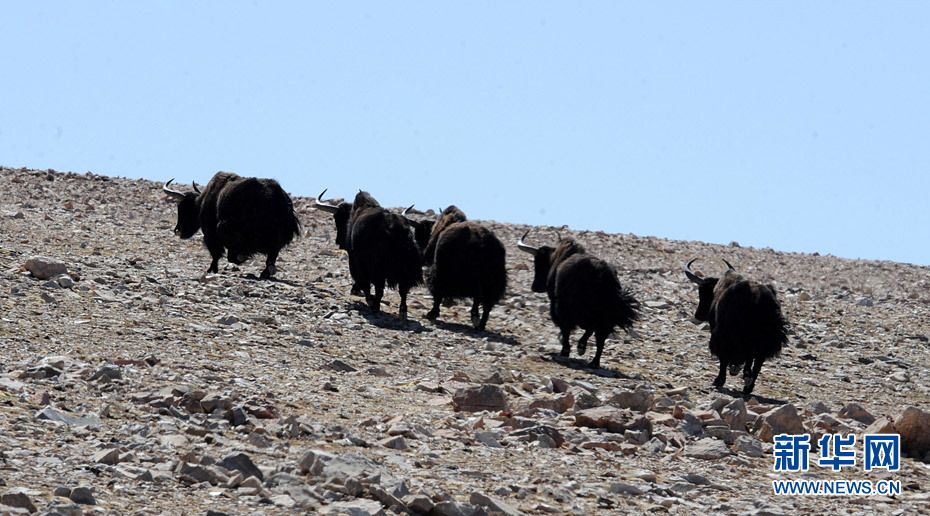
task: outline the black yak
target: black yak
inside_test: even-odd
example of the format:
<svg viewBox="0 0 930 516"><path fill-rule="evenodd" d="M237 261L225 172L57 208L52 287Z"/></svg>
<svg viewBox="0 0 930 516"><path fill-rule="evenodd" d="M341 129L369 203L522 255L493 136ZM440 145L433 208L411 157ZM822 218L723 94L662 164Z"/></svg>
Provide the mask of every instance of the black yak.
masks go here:
<svg viewBox="0 0 930 516"><path fill-rule="evenodd" d="M426 283L433 298L433 307L426 315L431 320L438 318L443 299L472 298L471 319L472 325L478 330L484 330L491 310L500 300L505 292L507 280L505 247L497 237L487 228L474 222L467 221L465 214L455 206L450 206L442 211L438 221L412 221L417 242L423 253L423 262L427 267ZM483 310L479 318L479 304Z"/></svg>
<svg viewBox="0 0 930 516"><path fill-rule="evenodd" d="M721 278L699 277L690 269L696 258L688 262L685 268L686 277L699 286L699 301L694 318L709 323L711 334L709 345L711 353L719 359L719 372L712 384L718 388L724 386L728 366L732 376L738 372L743 365L744 388L744 396L751 394L762 366L765 361L778 355L787 341L787 323L783 315L773 286L745 279L724 259L728 269Z"/></svg>
<svg viewBox="0 0 930 516"><path fill-rule="evenodd" d="M596 341L596 352L589 367L599 368L604 342L617 326L628 330L639 316L639 303L619 282L616 271L611 265L589 254L573 238L561 239L555 248L549 246L533 247L524 243L528 230L517 243L519 249L534 255L535 273L531 291L547 293L550 300L550 317L561 331L562 357L570 354L570 334L576 326L585 330L577 345L579 355L585 353L588 338L594 333Z"/></svg>
<svg viewBox="0 0 930 516"><path fill-rule="evenodd" d="M230 263L241 264L255 254L266 254L266 264L260 278L269 278L276 273L276 260L281 249L289 244L300 232L300 224L289 196L274 179L245 178L229 172L217 172L201 192L194 183L194 191L185 193L169 188L173 180L169 180L162 190L178 203L178 220L174 232L184 239L190 238L200 229L203 233L203 241L213 258L206 273L218 273L218 260L225 254Z"/></svg>
<svg viewBox="0 0 930 516"><path fill-rule="evenodd" d="M337 230L336 245L348 253L350 273L353 280L353 292L363 292L371 311L379 312L385 284L398 291L401 301L398 315L402 320L407 318L406 296L412 287L422 283L422 274L420 253L405 217L385 210L369 193L360 191L352 203L329 204L321 200L326 191L325 189L315 202L315 207L333 214ZM375 287L375 294L371 294L371 285Z"/></svg>

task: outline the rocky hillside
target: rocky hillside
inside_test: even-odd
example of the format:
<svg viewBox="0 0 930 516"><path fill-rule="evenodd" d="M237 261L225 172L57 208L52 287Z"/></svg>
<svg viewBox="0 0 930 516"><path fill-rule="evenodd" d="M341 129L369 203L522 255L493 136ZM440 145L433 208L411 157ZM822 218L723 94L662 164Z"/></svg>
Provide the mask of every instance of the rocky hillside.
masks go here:
<svg viewBox="0 0 930 516"><path fill-rule="evenodd" d="M632 335L616 334L607 342L601 370L588 370L583 359L557 360L558 332L549 320L546 295L530 293L531 261L513 245L527 227L487 222L508 246L509 290L482 333L470 330L467 305L444 308L438 323L425 320L431 298L422 287L411 294L409 323L396 320L397 295L389 292L384 315L372 315L352 296L346 258L335 246L330 216L310 208L313 199L294 199L306 233L279 257L277 281L257 281L263 262L259 259L203 277L210 260L198 237L184 242L174 237L175 209L152 181L0 168L0 513L113 514L383 514L700 513L755 514L927 513L930 502L930 469L924 461L906 458L899 473L863 472L860 466L838 473L813 465L806 475L773 473L771 434L781 432L842 433L898 428L911 455L930 462L930 416L905 407L930 408L930 270L925 267L593 232L571 232L588 250L616 265L622 280L644 304L643 318ZM698 296L680 268L691 256L708 272L720 272L720 256L748 275L775 284L792 327L789 348L763 368L753 397L743 402L737 377L722 392L709 387L717 369L707 349L708 330L690 321ZM770 483L777 478L838 479L900 479L904 491L896 497L776 497ZM535 228L531 240L555 239L552 228Z"/></svg>

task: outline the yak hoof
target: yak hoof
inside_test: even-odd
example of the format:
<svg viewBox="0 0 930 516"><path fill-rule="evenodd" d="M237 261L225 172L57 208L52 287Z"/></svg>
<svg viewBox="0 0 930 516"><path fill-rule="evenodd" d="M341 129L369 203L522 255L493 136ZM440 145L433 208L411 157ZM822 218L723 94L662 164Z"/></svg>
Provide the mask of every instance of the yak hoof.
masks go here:
<svg viewBox="0 0 930 516"><path fill-rule="evenodd" d="M471 319L471 323L474 328L479 329L480 323L480 317L476 315L472 315Z"/></svg>
<svg viewBox="0 0 930 516"><path fill-rule="evenodd" d="M586 343L582 342L579 342L577 346L577 351L579 355L584 355L586 351Z"/></svg>
<svg viewBox="0 0 930 516"><path fill-rule="evenodd" d="M437 319L439 314L439 310L437 309L431 309L426 315L427 319L432 321Z"/></svg>
<svg viewBox="0 0 930 516"><path fill-rule="evenodd" d="M725 382L725 377L723 377L717 376L713 382L713 386L717 388L722 388Z"/></svg>
<svg viewBox="0 0 930 516"><path fill-rule="evenodd" d="M560 356L564 357L568 357L570 354L570 350L565 348L563 348L560 352Z"/></svg>
<svg viewBox="0 0 930 516"><path fill-rule="evenodd" d="M599 360L592 360L589 364L589 368L594 369L600 369L600 365Z"/></svg>
<svg viewBox="0 0 930 516"><path fill-rule="evenodd" d="M273 266L269 266L264 269L260 275L261 280L262 279L268 279L272 277L276 272L276 268Z"/></svg>

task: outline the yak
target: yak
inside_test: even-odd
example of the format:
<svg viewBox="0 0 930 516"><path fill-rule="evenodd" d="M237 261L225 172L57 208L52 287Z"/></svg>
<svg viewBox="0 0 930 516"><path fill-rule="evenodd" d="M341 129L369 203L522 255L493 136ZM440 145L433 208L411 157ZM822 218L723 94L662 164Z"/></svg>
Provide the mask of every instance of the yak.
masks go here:
<svg viewBox="0 0 930 516"><path fill-rule="evenodd" d="M352 203L341 203L337 205L322 201L325 190L317 198L314 207L333 214L336 226L336 245L348 253L350 274L353 280L353 292L363 293L372 312L379 312L385 285L398 290L401 300L398 316L406 321L407 315L406 297L411 288L422 283L422 270L420 253L405 217L385 210L368 192L359 191ZM375 294L371 294L371 285L375 287Z"/></svg>
<svg viewBox="0 0 930 516"><path fill-rule="evenodd" d="M720 389L725 383L728 366L732 376L743 366L744 396L749 396L753 390L763 363L778 355L787 341L788 325L783 315L774 287L749 280L738 274L729 262L723 260L728 268L721 278L700 277L690 269L696 258L687 263L684 271L688 279L698 285L699 301L694 318L709 324L711 333L709 347L712 354L719 359L719 372L712 385Z"/></svg>
<svg viewBox="0 0 930 516"><path fill-rule="evenodd" d="M276 260L280 251L300 234L301 226L289 196L274 179L246 178L227 172L217 172L201 192L194 183L192 192L181 192L170 188L173 179L164 184L163 191L178 203L178 218L174 232L183 239L191 238L198 230L202 230L204 243L213 258L206 273L218 273L218 260L225 254L230 263L241 264L255 254L266 254L266 265L260 277L264 279L272 277L276 272Z"/></svg>
<svg viewBox="0 0 930 516"><path fill-rule="evenodd" d="M566 357L570 354L570 336L575 327L583 328L584 333L577 343L577 350L580 355L585 354L588 338L594 333L596 341L596 352L589 366L598 369L605 341L617 326L628 330L639 317L639 302L620 283L615 269L610 264L587 253L583 247L572 238L560 239L556 247L545 246L534 247L525 243L528 230L517 243L518 248L534 256L534 280L531 287L533 292L546 292L550 300L550 317L561 332L561 356Z"/></svg>
<svg viewBox="0 0 930 516"><path fill-rule="evenodd" d="M441 304L445 300L459 298L472 298L471 322L475 329L481 331L485 329L490 311L502 298L507 285L506 254L504 245L490 230L479 224L469 221L463 212L454 205L441 210L438 221L411 221L418 245L422 250L423 262L427 269L426 282L433 299L432 309L427 313L427 319L434 320L439 317ZM479 318L479 306L483 309Z"/></svg>

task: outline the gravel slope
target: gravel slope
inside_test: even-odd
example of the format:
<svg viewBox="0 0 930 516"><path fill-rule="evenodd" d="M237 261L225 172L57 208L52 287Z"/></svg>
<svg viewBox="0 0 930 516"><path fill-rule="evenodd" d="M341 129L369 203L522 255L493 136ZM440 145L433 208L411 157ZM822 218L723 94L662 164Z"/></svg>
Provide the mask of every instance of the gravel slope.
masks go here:
<svg viewBox="0 0 930 516"><path fill-rule="evenodd" d="M771 494L772 479L801 477L774 473L762 420L789 404L797 413L769 423L802 424L806 431L863 431L872 419L898 415L908 406L930 409L930 271L927 267L593 232L568 232L590 251L616 265L621 279L645 306L633 335L615 334L607 343L600 371L587 370L583 360L557 360L558 332L549 320L546 295L530 293L532 261L513 244L527 227L485 221L507 245L509 285L503 304L492 312L487 332L472 332L466 304L445 308L435 325L424 318L431 299L423 287L411 292L409 323L395 320L398 297L389 291L384 315L372 316L350 292L347 260L335 247L331 217L311 209L312 199L294 198L306 234L279 256L277 281L258 281L262 258L203 277L210 260L198 237L182 242L172 235L176 211L152 181L0 168L0 351L0 503L62 513L179 514L284 514L296 512L367 513L432 510L434 514L531 513L751 513L928 513L929 465L907 458L898 474L865 474L858 467L838 475L814 465L806 478L900 479L905 491L897 497L776 497ZM786 351L762 369L752 400L739 402L740 381L731 377L722 393L709 387L717 369L707 349L708 331L690 321L698 294L681 272L682 263L698 255L709 272L723 256L746 275L775 284L793 331ZM65 263L71 278L36 279L22 267L34 255ZM612 430L583 426L600 409ZM554 228L534 228L531 241L555 239ZM477 400L491 409L483 412L455 411ZM68 424L42 418L86 417Z"/></svg>

